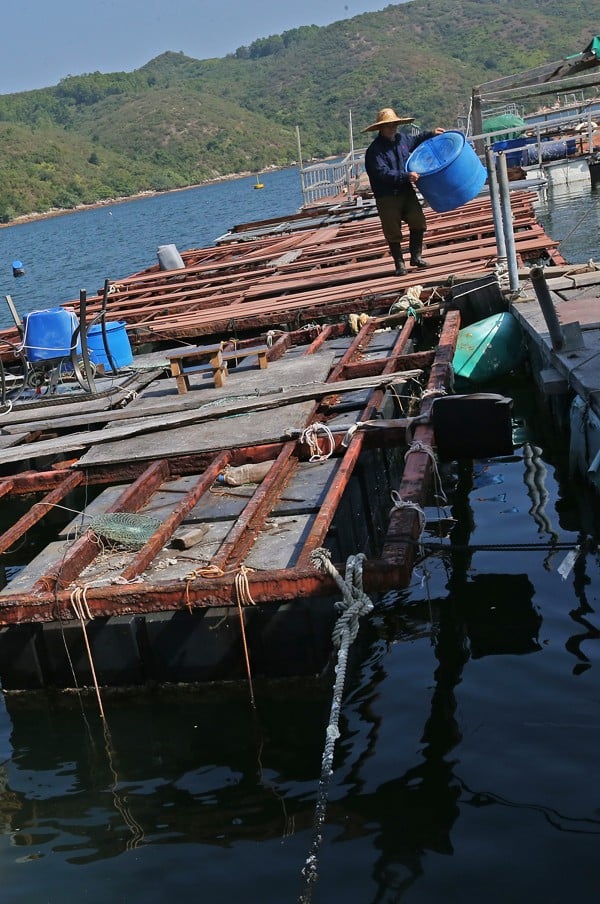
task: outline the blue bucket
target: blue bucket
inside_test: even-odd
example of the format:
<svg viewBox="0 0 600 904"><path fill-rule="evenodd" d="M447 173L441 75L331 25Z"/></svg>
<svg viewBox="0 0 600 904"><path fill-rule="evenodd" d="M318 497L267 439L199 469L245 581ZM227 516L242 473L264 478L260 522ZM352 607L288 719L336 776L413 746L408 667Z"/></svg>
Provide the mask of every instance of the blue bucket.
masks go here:
<svg viewBox="0 0 600 904"><path fill-rule="evenodd" d="M61 308L55 308L30 312L24 318L24 338L23 343L26 356L29 362L34 362L68 358L71 354L72 337L78 325L78 321L74 312ZM79 352L80 346L78 342L77 348Z"/></svg>
<svg viewBox="0 0 600 904"><path fill-rule="evenodd" d="M412 153L407 160L407 170L420 174L417 187L435 212L444 212L458 208L475 197L485 184L487 172L462 132L449 130L424 141Z"/></svg>
<svg viewBox="0 0 600 904"><path fill-rule="evenodd" d="M133 361L132 349L126 331L124 320L105 324L106 333L110 354L117 369L130 365ZM105 372L113 371L111 366L104 344L101 324L96 324L89 328L87 336L87 342L91 361L95 364L104 366Z"/></svg>

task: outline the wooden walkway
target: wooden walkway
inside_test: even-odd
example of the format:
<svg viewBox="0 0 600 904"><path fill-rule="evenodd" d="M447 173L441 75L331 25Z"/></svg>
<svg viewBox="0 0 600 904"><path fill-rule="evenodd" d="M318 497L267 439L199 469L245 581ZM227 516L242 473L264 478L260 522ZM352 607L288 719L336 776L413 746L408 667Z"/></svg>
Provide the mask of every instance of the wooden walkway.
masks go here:
<svg viewBox="0 0 600 904"><path fill-rule="evenodd" d="M561 351L553 349L549 330L531 282L524 281L521 298L517 300L512 309L545 366L546 370L534 372L541 389L550 394L576 393L600 418L600 264L597 270L589 272L567 271L556 277L552 275L552 269L546 271L546 280L558 319L567 337L572 337Z"/></svg>
<svg viewBox="0 0 600 904"><path fill-rule="evenodd" d="M438 215L427 208L426 256L430 265L426 272L413 269L400 278L394 276L392 263L374 207L360 211L360 217L324 226L309 219L310 227L300 228L305 221L292 219L255 224L255 236L235 232L227 244L183 252L184 270L159 271L158 265L124 279L110 282L107 309L109 321L126 321L131 343L199 339L207 343L209 337L242 336L274 329L295 329L324 317L335 318L354 313L384 313L409 287L426 283L428 295L436 289L442 297L449 276L457 280L493 272L496 261L496 246L489 198L477 198L457 211ZM531 191L511 194L518 264L522 267L545 251L559 264L566 263L557 252L557 243L550 240L534 218ZM88 297L88 317L97 315L104 301L101 296ZM14 330L0 332L0 355L3 339L17 341ZM78 299L68 303L78 311Z"/></svg>

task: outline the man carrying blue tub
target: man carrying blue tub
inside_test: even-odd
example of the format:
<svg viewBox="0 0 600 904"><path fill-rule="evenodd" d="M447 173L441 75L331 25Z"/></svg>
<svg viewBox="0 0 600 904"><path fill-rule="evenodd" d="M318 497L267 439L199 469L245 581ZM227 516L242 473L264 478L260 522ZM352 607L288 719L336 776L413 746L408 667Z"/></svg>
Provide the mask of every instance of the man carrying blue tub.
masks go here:
<svg viewBox="0 0 600 904"><path fill-rule="evenodd" d="M402 223L406 222L409 229L409 243L410 265L419 268L428 267L422 256L424 234L426 230L426 220L414 187L420 174L406 170L406 163L413 150L425 140L444 132L442 128L410 135L397 131L399 125L414 122L414 117L399 117L392 108L384 108L378 112L377 120L361 132L377 131L378 133L366 151L365 165L381 222L382 229L395 265L395 275L402 276L406 271L402 248Z"/></svg>

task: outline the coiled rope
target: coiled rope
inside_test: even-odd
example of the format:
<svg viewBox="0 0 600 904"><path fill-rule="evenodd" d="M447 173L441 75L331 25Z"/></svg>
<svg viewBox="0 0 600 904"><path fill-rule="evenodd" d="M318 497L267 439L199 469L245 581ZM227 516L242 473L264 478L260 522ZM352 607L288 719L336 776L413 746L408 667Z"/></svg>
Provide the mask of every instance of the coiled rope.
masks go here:
<svg viewBox="0 0 600 904"><path fill-rule="evenodd" d="M335 671L336 675L322 761L318 795L315 810L313 842L302 872L305 882L305 886L297 904L310 904L313 888L318 876L318 855L322 839L322 828L325 821L329 784L333 771L333 760L336 741L340 736L339 721L346 675L349 648L357 636L360 616L370 613L373 609L373 603L363 590L362 579L362 567L366 557L362 554L348 557L344 579L331 562L330 552L323 548L316 548L311 555L311 562L317 569L327 572L333 579L342 593L342 600L336 603L336 609L341 613L335 625L332 637L334 644L338 649Z"/></svg>
<svg viewBox="0 0 600 904"><path fill-rule="evenodd" d="M332 455L335 448L335 441L331 430L327 425L319 422L315 422L303 430L299 440L300 443L306 443L309 447L311 453L310 462L325 461ZM328 450L322 451L318 439L319 432L323 433L328 444Z"/></svg>

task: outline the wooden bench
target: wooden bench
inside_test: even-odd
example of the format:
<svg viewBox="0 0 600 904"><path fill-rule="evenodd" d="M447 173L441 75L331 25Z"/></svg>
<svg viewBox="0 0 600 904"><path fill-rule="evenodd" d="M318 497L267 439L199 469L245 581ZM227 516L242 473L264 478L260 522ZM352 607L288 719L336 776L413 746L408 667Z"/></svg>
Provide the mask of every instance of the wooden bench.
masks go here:
<svg viewBox="0 0 600 904"><path fill-rule="evenodd" d="M228 373L228 362L255 356L257 357L259 369L265 369L268 363L267 359L268 345L243 348L228 348L224 351L224 342L212 345L200 346L179 350L175 353L168 353L171 373L175 378L179 394L188 392L190 388L189 379L190 374L211 368L215 385L218 389L223 386Z"/></svg>

